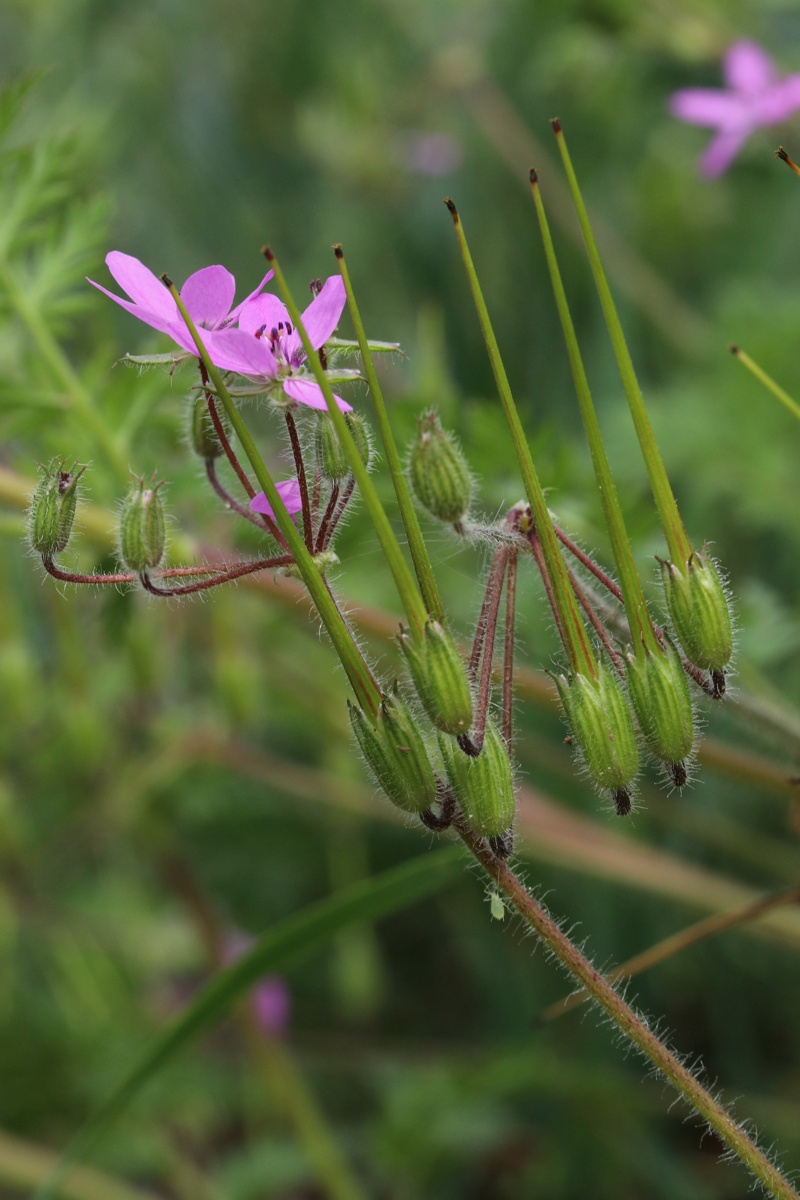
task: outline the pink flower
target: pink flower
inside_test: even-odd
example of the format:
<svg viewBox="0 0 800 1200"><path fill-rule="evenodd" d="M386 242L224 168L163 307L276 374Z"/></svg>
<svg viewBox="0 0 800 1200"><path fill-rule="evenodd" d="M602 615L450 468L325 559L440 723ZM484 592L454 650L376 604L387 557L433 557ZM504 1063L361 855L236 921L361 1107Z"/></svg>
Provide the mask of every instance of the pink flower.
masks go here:
<svg viewBox="0 0 800 1200"><path fill-rule="evenodd" d="M299 482L295 477L288 480L277 482L276 488L282 500L290 515L294 515L302 509L302 505ZM264 514L274 519L275 513L264 493L260 492L250 501L250 509L256 512Z"/></svg>
<svg viewBox="0 0 800 1200"><path fill-rule="evenodd" d="M214 350L224 360L225 368L256 380L275 381L290 399L316 409L326 410L327 406L322 391L316 381L302 370L306 357L299 334L292 325L288 311L278 298L269 292L249 299L240 307L238 329L227 329L214 336ZM313 350L319 350L335 331L346 301L344 284L341 276L330 276L301 316ZM352 411L352 407L336 395L337 406L344 412Z"/></svg>
<svg viewBox="0 0 800 1200"><path fill-rule="evenodd" d="M135 257L113 250L105 258L111 275L131 299L126 300L91 280L89 282L127 311L158 331L166 333L183 349L197 355L196 348L173 297L162 282ZM255 290L238 307L232 308L235 292L235 278L222 265L211 265L192 274L180 290L180 295L195 325L201 330L216 331L232 325L238 318L243 306L259 295L274 273L269 271Z"/></svg>
<svg viewBox="0 0 800 1200"><path fill-rule="evenodd" d="M760 128L780 123L800 109L800 73L780 78L771 59L759 45L745 40L731 46L725 56L722 68L727 89L684 89L673 94L669 103L670 112L680 120L716 129L716 133L699 162L700 170L709 177L716 177L727 169L752 132Z"/></svg>

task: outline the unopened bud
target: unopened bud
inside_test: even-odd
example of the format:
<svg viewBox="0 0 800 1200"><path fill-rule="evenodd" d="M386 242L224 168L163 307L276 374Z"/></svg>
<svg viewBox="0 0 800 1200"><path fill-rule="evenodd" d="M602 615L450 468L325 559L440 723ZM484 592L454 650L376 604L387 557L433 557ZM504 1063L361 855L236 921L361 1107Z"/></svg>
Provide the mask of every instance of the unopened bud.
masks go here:
<svg viewBox="0 0 800 1200"><path fill-rule="evenodd" d="M336 483L344 478L350 471L348 459L330 416L326 413L318 413L314 438L314 450L316 466L323 478Z"/></svg>
<svg viewBox="0 0 800 1200"><path fill-rule="evenodd" d="M166 539L165 516L161 493L162 483L157 483L151 488L145 487L144 480L138 479L122 504L119 523L120 551L121 557L129 570L139 573L158 566L164 554Z"/></svg>
<svg viewBox="0 0 800 1200"><path fill-rule="evenodd" d="M500 838L512 827L515 814L515 803L513 774L506 745L495 723L491 719L487 721L482 751L477 757L467 756L459 749L458 744L450 739L439 737L440 747L449 782L471 829L480 836L490 839Z"/></svg>
<svg viewBox="0 0 800 1200"><path fill-rule="evenodd" d="M564 676L555 678L575 746L579 749L590 777L601 788L611 790L618 813L622 815L630 811L630 786L638 770L639 758L631 714L619 683L611 670L601 664L594 679L578 674L568 681Z"/></svg>
<svg viewBox="0 0 800 1200"><path fill-rule="evenodd" d="M358 412L352 411L344 414L345 421L353 438L362 461L366 467L369 467L373 455L372 436L370 428L365 419Z"/></svg>
<svg viewBox="0 0 800 1200"><path fill-rule="evenodd" d="M198 456L207 461L221 457L224 451L211 416L206 398L202 396L195 399L190 410L190 439L192 448ZM215 402L215 410L226 437L230 437L231 427L228 417L221 405Z"/></svg>
<svg viewBox="0 0 800 1200"><path fill-rule="evenodd" d="M412 713L398 695L388 695L383 698L375 726L370 723L359 708L349 703L350 720L361 751L378 784L394 805L407 812L421 812L430 808L437 798L435 777L422 737Z"/></svg>
<svg viewBox="0 0 800 1200"><path fill-rule="evenodd" d="M472 722L472 698L465 665L450 633L440 622L428 620L421 643L414 645L406 635L401 636L401 644L417 694L428 717L439 730L454 736L467 732Z"/></svg>
<svg viewBox="0 0 800 1200"><path fill-rule="evenodd" d="M661 561L666 602L676 635L688 659L699 668L721 673L730 661L733 651L732 621L724 588L713 560L695 551L683 571L670 562Z"/></svg>
<svg viewBox="0 0 800 1200"><path fill-rule="evenodd" d="M469 467L452 434L443 430L436 413L430 411L420 418L417 437L411 447L409 459L409 475L415 495L424 508L439 520L451 524L459 524L468 513L472 497L473 483Z"/></svg>
<svg viewBox="0 0 800 1200"><path fill-rule="evenodd" d="M62 552L67 546L72 530L78 497L78 484L85 467L65 472L63 460L53 459L48 465L40 468L39 482L32 498L29 511L29 534L32 547L40 554L50 558Z"/></svg>
<svg viewBox="0 0 800 1200"><path fill-rule="evenodd" d="M670 645L665 650L647 654L642 658L629 657L627 663L627 679L629 694L645 743L652 754L667 765L667 770L676 786L682 786L686 781L685 759L691 755L695 737L693 710L686 676L678 652Z"/></svg>

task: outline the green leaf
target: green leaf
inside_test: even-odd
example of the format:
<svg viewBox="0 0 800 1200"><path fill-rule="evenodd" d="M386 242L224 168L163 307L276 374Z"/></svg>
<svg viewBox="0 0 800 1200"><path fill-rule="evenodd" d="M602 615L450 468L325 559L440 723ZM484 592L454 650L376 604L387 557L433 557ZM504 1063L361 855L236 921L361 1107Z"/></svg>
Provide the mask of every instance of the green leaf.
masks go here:
<svg viewBox="0 0 800 1200"><path fill-rule="evenodd" d="M121 1115L144 1086L184 1047L206 1029L223 1018L248 989L267 973L281 973L323 947L347 927L362 923L371 923L407 907L450 883L461 866L458 848L452 847L433 854L423 854L378 876L364 880L313 905L296 916L287 919L259 938L248 952L220 972L198 993L190 1005L167 1027L72 1140L51 1178L35 1193L34 1200L54 1200L71 1166L85 1157L109 1125Z"/></svg>

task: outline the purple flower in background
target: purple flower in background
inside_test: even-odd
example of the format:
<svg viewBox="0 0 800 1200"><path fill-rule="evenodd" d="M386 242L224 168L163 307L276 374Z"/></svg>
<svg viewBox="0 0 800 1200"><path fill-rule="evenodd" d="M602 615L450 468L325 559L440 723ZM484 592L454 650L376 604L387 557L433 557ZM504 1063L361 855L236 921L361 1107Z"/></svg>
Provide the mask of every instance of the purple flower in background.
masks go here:
<svg viewBox="0 0 800 1200"><path fill-rule="evenodd" d="M780 78L772 60L760 45L743 40L731 46L724 57L723 70L726 89L684 89L673 94L669 102L670 113L681 120L715 129L716 133L699 162L700 171L710 177L719 176L727 169L752 132L760 128L780 123L800 109L800 73Z"/></svg>
<svg viewBox="0 0 800 1200"><path fill-rule="evenodd" d="M250 996L254 1012L259 1025L264 1032L274 1037L283 1038L288 1031L291 1008L291 999L288 987L284 980L278 976L266 975L253 986ZM222 957L225 964L232 963L248 950L254 939L236 932L226 938Z"/></svg>
<svg viewBox="0 0 800 1200"><path fill-rule="evenodd" d="M286 395L292 400L316 409L326 410L327 406L322 391L315 381L303 374L296 375L307 359L299 334L293 327L287 309L275 295L266 293L249 299L240 307L238 329L227 329L214 336L214 347L225 363L225 368L251 378L279 382ZM346 301L346 293L341 276L330 276L302 315L302 321L314 351L318 350L331 337L337 326ZM351 406L337 396L338 407L344 412L352 411Z"/></svg>
<svg viewBox="0 0 800 1200"><path fill-rule="evenodd" d="M302 509L300 486L296 477L288 480L277 482L276 488L290 515L294 515ZM250 509L256 512L264 514L274 519L275 513L264 493L260 492L250 501Z"/></svg>
<svg viewBox="0 0 800 1200"><path fill-rule="evenodd" d="M105 258L110 274L131 299L126 300L92 280L87 280L124 309L156 330L166 333L183 349L197 355L196 348L173 297L161 281L135 257L113 250ZM180 295L195 325L200 329L214 332L225 328L236 322L243 307L259 295L274 273L269 271L255 290L238 306L232 308L235 292L235 278L222 265L211 265L192 274L180 290ZM216 362L216 357L209 345L210 356ZM226 369L223 362L217 362L222 369ZM204 341L214 342L207 336Z"/></svg>

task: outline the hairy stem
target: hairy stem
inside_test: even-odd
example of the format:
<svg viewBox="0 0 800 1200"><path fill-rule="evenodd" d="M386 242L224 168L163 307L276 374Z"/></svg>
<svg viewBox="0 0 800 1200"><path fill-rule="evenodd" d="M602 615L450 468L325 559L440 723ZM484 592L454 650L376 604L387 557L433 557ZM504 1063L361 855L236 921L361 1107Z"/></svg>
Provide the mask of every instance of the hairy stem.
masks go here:
<svg viewBox="0 0 800 1200"><path fill-rule="evenodd" d="M631 1041L750 1171L776 1200L800 1200L797 1193L784 1176L756 1145L740 1125L654 1033L645 1019L634 1011L608 981L577 948L541 904L536 901L512 869L495 855L487 843L473 833L457 813L454 823L462 840L524 922L535 932L558 961L605 1013L624 1036Z"/></svg>

